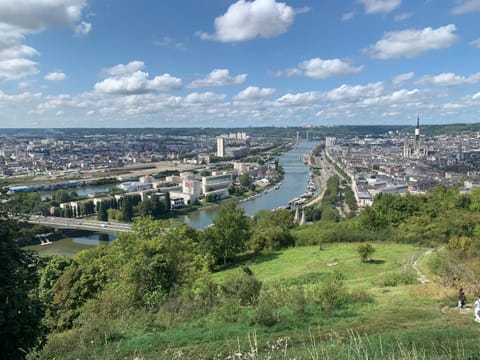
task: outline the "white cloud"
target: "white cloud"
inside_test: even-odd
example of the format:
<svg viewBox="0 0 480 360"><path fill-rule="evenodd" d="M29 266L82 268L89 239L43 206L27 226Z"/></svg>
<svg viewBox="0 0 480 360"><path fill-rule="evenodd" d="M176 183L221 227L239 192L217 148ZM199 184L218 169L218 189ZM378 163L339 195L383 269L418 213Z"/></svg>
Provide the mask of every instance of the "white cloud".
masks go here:
<svg viewBox="0 0 480 360"><path fill-rule="evenodd" d="M92 28L92 24L88 22L83 21L81 22L75 26L75 35L79 36L79 37L87 35L91 30Z"/></svg>
<svg viewBox="0 0 480 360"><path fill-rule="evenodd" d="M418 84L430 84L440 86L451 86L463 84L472 84L480 82L480 73L476 73L471 75L467 77L459 75L452 73L442 73L434 76L428 75L424 76L417 81Z"/></svg>
<svg viewBox="0 0 480 360"><path fill-rule="evenodd" d="M225 99L226 95L222 94L218 94L211 92L197 93L199 92L194 92L189 94L184 98L184 102L191 105L194 104L199 105L206 104L210 104L219 102Z"/></svg>
<svg viewBox="0 0 480 360"><path fill-rule="evenodd" d="M377 82L375 83L370 83L366 85L355 85L355 86L344 84L334 89L327 92L325 96L328 100L335 101L354 101L362 98L371 97L375 97L380 96L383 92L383 82Z"/></svg>
<svg viewBox="0 0 480 360"><path fill-rule="evenodd" d="M329 59L325 60L318 58L314 58L302 62L295 68L285 70L276 73L275 76L285 76L289 77L303 74L305 76L316 79L324 79L329 77L345 75L357 73L363 70L363 66L354 67L349 63L339 59Z"/></svg>
<svg viewBox="0 0 480 360"><path fill-rule="evenodd" d="M394 20L397 21L397 22L406 20L412 17L413 14L411 13L401 13L394 16Z"/></svg>
<svg viewBox="0 0 480 360"><path fill-rule="evenodd" d="M231 76L228 69L213 69L204 79L199 79L194 81L188 85L189 88L210 87L224 86L229 85L241 84L245 82L247 78L247 74L242 74L234 76Z"/></svg>
<svg viewBox="0 0 480 360"><path fill-rule="evenodd" d="M39 55L38 51L31 47L26 45L21 44L17 44L10 47L7 47L3 49L1 49L1 44L0 47L0 59L15 59L28 57L32 57L38 55Z"/></svg>
<svg viewBox="0 0 480 360"><path fill-rule="evenodd" d="M16 28L22 29L26 31L39 31L51 26L73 26L76 22L80 20L83 8L87 5L85 0L42 0L38 1L30 0L0 0L0 23L7 24Z"/></svg>
<svg viewBox="0 0 480 360"><path fill-rule="evenodd" d="M223 42L233 42L250 40L257 37L268 38L274 37L286 32L288 28L294 21L296 11L291 7L284 3L273 0L257 0L251 1L239 0L230 6L225 14L215 19L215 34L199 33L201 39L208 40L215 40ZM306 8L299 11L304 13Z"/></svg>
<svg viewBox="0 0 480 360"><path fill-rule="evenodd" d="M141 94L153 91L166 91L177 90L182 87L181 79L173 77L169 74L164 74L156 77L150 80L148 78L148 73L141 71L137 71L132 74L118 77L111 77L96 83L94 87L96 91L112 94L119 94L123 95L132 94Z"/></svg>
<svg viewBox="0 0 480 360"><path fill-rule="evenodd" d="M406 73L398 75L393 78L392 83L395 87L402 85L405 82L412 79L415 75L414 72L408 72L410 73Z"/></svg>
<svg viewBox="0 0 480 360"><path fill-rule="evenodd" d="M480 38L477 39L472 41L468 44L470 45L477 48L480 48Z"/></svg>
<svg viewBox="0 0 480 360"><path fill-rule="evenodd" d="M452 9L452 13L456 15L457 15L474 12L480 12L480 0L464 0L459 3Z"/></svg>
<svg viewBox="0 0 480 360"><path fill-rule="evenodd" d="M325 60L318 58L307 60L299 64L299 69L304 72L305 76L317 79L322 79L334 76L345 75L360 72L363 68L362 66L356 67L351 66L350 64L339 59L331 59Z"/></svg>
<svg viewBox="0 0 480 360"><path fill-rule="evenodd" d="M472 99L480 99L480 92L477 93L472 96Z"/></svg>
<svg viewBox="0 0 480 360"><path fill-rule="evenodd" d="M50 81L62 81L66 79L67 78L65 73L61 72L52 72L44 76L44 79Z"/></svg>
<svg viewBox="0 0 480 360"><path fill-rule="evenodd" d="M30 75L34 75L38 73L37 63L32 61L28 59L17 58L13 59L4 60L0 61L0 82L6 80L10 80L23 78Z"/></svg>
<svg viewBox="0 0 480 360"><path fill-rule="evenodd" d="M250 86L240 92L236 95L234 97L235 100L244 101L257 100L266 98L274 94L276 90L272 88L261 88L254 86Z"/></svg>
<svg viewBox="0 0 480 360"><path fill-rule="evenodd" d="M182 88L182 80L167 74L156 76L152 79L148 79L149 74L143 70L145 66L144 62L135 60L127 64L119 64L109 68L103 69L102 72L107 78L95 84L94 88L97 92L101 92L109 94L132 95L139 94L143 94L155 91L170 91Z"/></svg>
<svg viewBox="0 0 480 360"><path fill-rule="evenodd" d="M401 5L402 1L403 0L356 0L360 3L364 5L365 11L367 14L380 13L388 13L394 10Z"/></svg>
<svg viewBox="0 0 480 360"><path fill-rule="evenodd" d="M287 106L303 106L312 104L318 102L321 96L321 93L314 91L299 93L295 94L291 93L287 93L276 100L276 105Z"/></svg>
<svg viewBox="0 0 480 360"><path fill-rule="evenodd" d="M379 59L385 59L403 57L412 58L430 50L440 49L450 47L456 39L455 33L456 29L455 25L450 24L436 29L429 27L419 30L415 29L411 29L395 32L386 33L383 38L370 48L372 56Z"/></svg>
<svg viewBox="0 0 480 360"><path fill-rule="evenodd" d="M17 94L11 95L9 95L5 93L0 90L0 105L3 105L7 103L23 103L30 102L41 97L43 93L37 93L25 92Z"/></svg>
<svg viewBox="0 0 480 360"><path fill-rule="evenodd" d="M101 72L107 76L111 76L115 77L132 74L137 71L141 70L145 68L145 65L143 61L142 61L134 60L136 61L132 61L125 65L123 64L119 64L112 67L103 69Z"/></svg>
<svg viewBox="0 0 480 360"><path fill-rule="evenodd" d="M25 44L25 39L27 35L39 32L53 26L62 26L73 27L81 18L83 9L87 6L87 0L0 0L0 60L2 63L0 66L0 81L23 78L38 73L37 63L33 62L30 58L39 54L37 50Z"/></svg>

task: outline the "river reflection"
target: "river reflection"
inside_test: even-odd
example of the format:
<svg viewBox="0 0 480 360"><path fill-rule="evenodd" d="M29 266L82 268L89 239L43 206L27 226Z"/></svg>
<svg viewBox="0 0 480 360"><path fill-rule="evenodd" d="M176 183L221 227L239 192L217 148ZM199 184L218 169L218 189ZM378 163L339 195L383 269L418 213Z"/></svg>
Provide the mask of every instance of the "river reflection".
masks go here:
<svg viewBox="0 0 480 360"><path fill-rule="evenodd" d="M35 250L39 255L54 254L72 257L79 251L103 244L107 245L116 238L116 234L108 233L101 233L89 231L76 231L72 232L67 232L63 235L66 237L55 241L47 245L33 245L24 247L24 249Z"/></svg>

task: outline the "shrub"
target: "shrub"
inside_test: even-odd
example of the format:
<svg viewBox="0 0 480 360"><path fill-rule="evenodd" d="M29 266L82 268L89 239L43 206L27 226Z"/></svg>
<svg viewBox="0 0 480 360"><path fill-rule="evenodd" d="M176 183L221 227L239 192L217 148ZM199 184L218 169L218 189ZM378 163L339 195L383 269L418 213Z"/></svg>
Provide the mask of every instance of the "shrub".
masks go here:
<svg viewBox="0 0 480 360"><path fill-rule="evenodd" d="M366 243L358 246L357 250L360 256L362 262L366 262L370 260L371 257L376 250L375 249L371 244Z"/></svg>
<svg viewBox="0 0 480 360"><path fill-rule="evenodd" d="M417 275L415 271L409 270L410 271L397 272L389 274L380 279L373 284L383 287L394 287L400 285L410 285L418 283Z"/></svg>
<svg viewBox="0 0 480 360"><path fill-rule="evenodd" d="M280 309L279 304L275 301L273 296L271 292L263 291L260 297L259 302L254 311L252 319L256 324L265 326L270 327L279 322L280 320Z"/></svg>
<svg viewBox="0 0 480 360"><path fill-rule="evenodd" d="M238 300L241 305L252 305L257 303L260 292L262 285L262 283L253 276L243 271L237 271L226 278L224 282L222 287L222 291L225 297L229 299L234 299Z"/></svg>

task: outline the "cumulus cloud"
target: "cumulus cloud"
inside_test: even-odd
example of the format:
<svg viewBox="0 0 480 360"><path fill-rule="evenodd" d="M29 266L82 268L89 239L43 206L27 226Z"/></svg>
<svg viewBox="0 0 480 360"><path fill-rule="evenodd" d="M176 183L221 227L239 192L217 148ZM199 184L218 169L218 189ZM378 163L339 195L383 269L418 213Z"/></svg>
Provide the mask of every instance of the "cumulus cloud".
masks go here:
<svg viewBox="0 0 480 360"><path fill-rule="evenodd" d="M321 93L316 91L309 91L311 92L296 93L296 94L292 93L288 93L282 96L276 100L276 105L287 106L304 106L312 104L318 102L321 97Z"/></svg>
<svg viewBox="0 0 480 360"><path fill-rule="evenodd" d="M165 74L153 77L153 79L149 79L149 73L142 71L146 65L141 61L133 61L127 64L120 64L103 70L103 73L108 77L103 80L96 83L94 87L95 91L110 94L128 95L141 94L157 91L168 91L177 90L182 87L182 83L181 79L174 77L169 74Z"/></svg>
<svg viewBox="0 0 480 360"><path fill-rule="evenodd" d="M138 94L147 93L153 91L168 91L180 89L182 85L181 83L181 79L173 77L169 74L164 74L160 76L157 76L152 79L148 79L149 74L142 71L137 71L132 74L119 77L113 77L105 79L103 81L96 83L94 87L96 91L112 94Z"/></svg>
<svg viewBox="0 0 480 360"><path fill-rule="evenodd" d="M80 37L85 36L90 32L92 28L92 24L88 22L83 21L81 22L75 26L75 35Z"/></svg>
<svg viewBox="0 0 480 360"><path fill-rule="evenodd" d="M367 97L375 97L380 96L383 92L384 88L382 82L377 82L375 83L370 83L366 85L353 85L344 84L334 89L327 92L325 96L328 100L335 101L352 101Z"/></svg>
<svg viewBox="0 0 480 360"><path fill-rule="evenodd" d="M51 26L71 26L80 20L83 8L87 5L85 0L50 0L46 1L18 0L0 0L0 23L7 24L17 28L32 31L39 31Z"/></svg>
<svg viewBox="0 0 480 360"><path fill-rule="evenodd" d="M25 92L17 94L11 95L7 94L0 90L0 105L11 103L23 103L32 101L41 97L42 93L38 92L38 93Z"/></svg>
<svg viewBox="0 0 480 360"><path fill-rule="evenodd" d="M250 1L240 0L230 6L225 14L215 19L215 34L200 33L200 38L206 40L215 40L223 42L234 42L250 40L257 37L268 38L274 37L286 32L290 26L294 21L296 10L282 2L276 2L276 0L258 0ZM302 9L298 12L304 12L308 9Z"/></svg>
<svg viewBox="0 0 480 360"><path fill-rule="evenodd" d="M392 83L395 87L402 85L405 82L412 79L415 75L414 72L408 72L410 73L406 73L398 75L393 78Z"/></svg>
<svg viewBox="0 0 480 360"><path fill-rule="evenodd" d="M261 88L254 86L250 86L245 89L241 91L236 95L234 97L235 100L242 101L247 101L263 99L268 97L274 94L276 90L272 88Z"/></svg>
<svg viewBox="0 0 480 360"><path fill-rule="evenodd" d="M247 74L240 74L235 76L231 76L228 69L213 69L204 79L199 79L194 81L188 85L189 88L210 87L226 86L229 85L241 84L245 82L247 78Z"/></svg>
<svg viewBox="0 0 480 360"><path fill-rule="evenodd" d="M460 1L457 5L452 8L452 13L456 15L459 15L467 13L476 12L480 12L480 0L462 0L464 1Z"/></svg>
<svg viewBox="0 0 480 360"><path fill-rule="evenodd" d="M28 59L17 58L13 59L4 60L0 61L0 82L7 80L19 79L30 75L34 75L38 73L37 63L32 61Z"/></svg>
<svg viewBox="0 0 480 360"><path fill-rule="evenodd" d="M411 58L428 51L450 47L458 37L453 33L456 31L456 26L451 24L434 29L429 27L419 30L415 29L411 29L395 32L389 32L384 35L385 36L369 49L372 56L379 59L385 59L403 57Z"/></svg>
<svg viewBox="0 0 480 360"><path fill-rule="evenodd" d="M366 14L383 13L388 13L394 10L400 6L402 2L401 0L358 0L359 3L363 4Z"/></svg>
<svg viewBox="0 0 480 360"><path fill-rule="evenodd" d="M218 94L211 92L197 93L199 92L194 92L189 94L184 98L184 102L187 104L198 104L196 105L203 104L211 104L216 103L225 99L226 95L224 94Z"/></svg>
<svg viewBox="0 0 480 360"><path fill-rule="evenodd" d="M135 72L141 70L145 68L145 65L143 61L139 61L135 60L136 61L132 61L127 64L119 64L112 67L103 69L102 71L106 76L110 76L114 77L121 76L134 73Z"/></svg>
<svg viewBox="0 0 480 360"><path fill-rule="evenodd" d="M451 86L463 84L472 84L480 82L480 73L476 73L469 76L468 77L451 73L442 73L434 76L428 75L424 76L417 81L418 84L430 84L440 86Z"/></svg>
<svg viewBox="0 0 480 360"><path fill-rule="evenodd" d="M37 50L25 44L25 39L27 35L41 31L53 26L63 26L72 27L80 21L83 9L87 6L86 0L0 0L0 61L2 61L0 72L0 81L23 78L38 73L37 63L29 59L34 56L39 55Z"/></svg>
<svg viewBox="0 0 480 360"><path fill-rule="evenodd" d="M302 62L295 68L282 71L276 73L276 76L287 76L287 77L304 74L304 76L316 79L322 79L335 76L347 75L350 74L357 73L363 70L363 66L355 67L349 63L339 59L328 59L326 60L318 58L314 58Z"/></svg>
<svg viewBox="0 0 480 360"><path fill-rule="evenodd" d="M61 72L52 72L44 76L44 79L50 81L62 81L66 79L67 78L65 73Z"/></svg>

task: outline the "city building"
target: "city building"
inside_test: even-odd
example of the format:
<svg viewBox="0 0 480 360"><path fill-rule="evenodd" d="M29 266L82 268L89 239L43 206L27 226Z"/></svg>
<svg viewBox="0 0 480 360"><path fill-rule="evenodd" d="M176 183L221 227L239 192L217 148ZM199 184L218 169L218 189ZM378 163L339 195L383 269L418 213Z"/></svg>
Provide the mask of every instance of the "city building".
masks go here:
<svg viewBox="0 0 480 360"><path fill-rule="evenodd" d="M415 136L413 140L407 135L404 139L403 150L403 158L420 158L424 157L428 155L428 149L423 140L421 140L420 133L420 121L418 116L417 118L417 122L415 130Z"/></svg>
<svg viewBox="0 0 480 360"><path fill-rule="evenodd" d="M202 177L202 187L201 185L203 195L207 196L209 194L214 194L221 197L225 197L228 196L228 186L232 184L232 175L228 173L229 174L222 174L218 175L206 176Z"/></svg>
<svg viewBox="0 0 480 360"><path fill-rule="evenodd" d="M223 158L225 155L225 141L223 137L217 137L217 154L216 152L217 157Z"/></svg>

